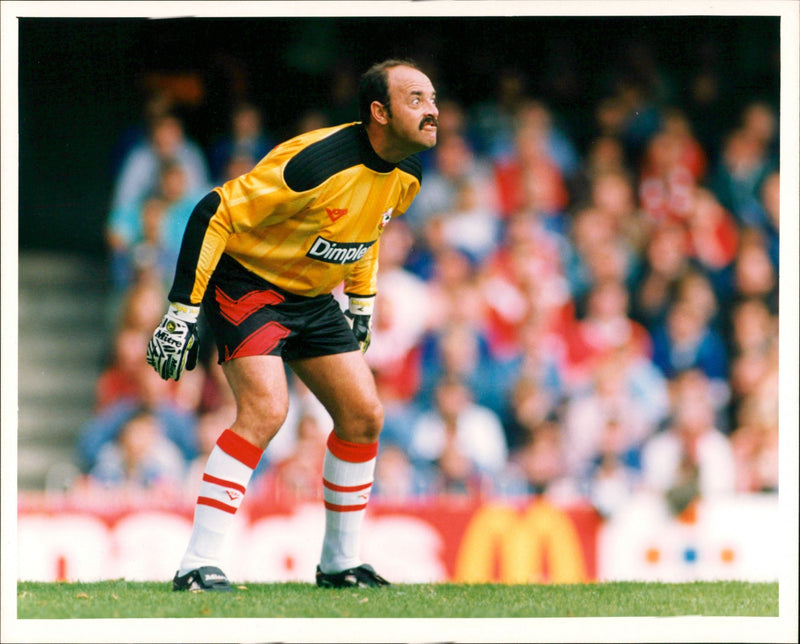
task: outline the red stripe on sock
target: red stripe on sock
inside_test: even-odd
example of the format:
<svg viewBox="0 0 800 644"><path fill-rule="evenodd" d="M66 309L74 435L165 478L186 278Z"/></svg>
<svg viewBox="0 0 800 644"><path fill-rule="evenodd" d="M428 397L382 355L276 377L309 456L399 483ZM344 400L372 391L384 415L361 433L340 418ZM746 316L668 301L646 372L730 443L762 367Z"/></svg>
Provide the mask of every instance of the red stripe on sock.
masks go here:
<svg viewBox="0 0 800 644"><path fill-rule="evenodd" d="M226 429L218 439L217 444L222 451L245 465L251 469L255 469L261 458L263 450L229 429Z"/></svg>
<svg viewBox="0 0 800 644"><path fill-rule="evenodd" d="M240 492L243 494L246 492L246 488L240 484L219 478L213 476L208 474L204 474L202 479L203 481L218 485L222 487L230 488Z"/></svg>
<svg viewBox="0 0 800 644"><path fill-rule="evenodd" d="M363 510L367 507L366 503L358 505L354 505L346 506L333 504L326 501L324 503L326 509L337 512L346 512Z"/></svg>
<svg viewBox="0 0 800 644"><path fill-rule="evenodd" d="M215 499L207 497L200 496L197 500L197 505L204 505L212 507L231 514L236 514L237 508L223 503Z"/></svg>
<svg viewBox="0 0 800 644"><path fill-rule="evenodd" d="M376 458L378 450L378 442L366 444L362 444L346 441L340 438L333 432L331 432L327 442L327 448L333 455L343 461L355 463L360 463L369 461Z"/></svg>
<svg viewBox="0 0 800 644"><path fill-rule="evenodd" d="M373 482L366 483L362 485L352 486L340 486L333 483L323 478L323 483L324 487L333 491L338 492L354 492L363 490L368 488L372 486Z"/></svg>

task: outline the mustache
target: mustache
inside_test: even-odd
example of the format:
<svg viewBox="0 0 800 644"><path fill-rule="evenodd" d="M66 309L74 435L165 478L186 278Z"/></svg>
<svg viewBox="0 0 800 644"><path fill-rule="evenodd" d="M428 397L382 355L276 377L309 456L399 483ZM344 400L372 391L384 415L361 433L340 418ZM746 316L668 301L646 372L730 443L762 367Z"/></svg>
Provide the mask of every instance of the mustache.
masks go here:
<svg viewBox="0 0 800 644"><path fill-rule="evenodd" d="M438 119L432 116L428 116L430 117L425 117L420 123L419 127L420 131L425 125L430 124L435 125L433 126L438 127Z"/></svg>

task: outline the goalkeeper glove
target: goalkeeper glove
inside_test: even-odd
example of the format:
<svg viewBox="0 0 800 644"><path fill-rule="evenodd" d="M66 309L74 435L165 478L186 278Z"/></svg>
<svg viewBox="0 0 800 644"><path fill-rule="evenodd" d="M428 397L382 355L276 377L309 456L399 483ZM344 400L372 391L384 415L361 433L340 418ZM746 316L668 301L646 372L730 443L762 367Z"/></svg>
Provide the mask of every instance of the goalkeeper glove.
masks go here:
<svg viewBox="0 0 800 644"><path fill-rule="evenodd" d="M155 331L146 351L146 360L159 374L164 380L173 379L177 381L185 368L191 371L196 366L199 348L199 337L197 329L197 320L201 307L174 303L170 303L168 310L161 323Z"/></svg>
<svg viewBox="0 0 800 644"><path fill-rule="evenodd" d="M371 341L371 316L373 311L375 296L357 296L349 295L349 309L345 311L345 315L353 331L355 337L358 342L362 353L365 353Z"/></svg>

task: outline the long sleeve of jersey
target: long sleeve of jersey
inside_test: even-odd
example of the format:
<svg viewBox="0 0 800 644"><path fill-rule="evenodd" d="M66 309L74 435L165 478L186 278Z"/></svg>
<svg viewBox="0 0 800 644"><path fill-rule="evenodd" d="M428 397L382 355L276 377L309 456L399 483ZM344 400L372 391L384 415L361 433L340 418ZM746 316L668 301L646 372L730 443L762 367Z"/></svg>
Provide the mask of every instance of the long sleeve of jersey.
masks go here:
<svg viewBox="0 0 800 644"><path fill-rule="evenodd" d="M216 188L197 204L184 233L174 281L169 296L171 301L197 305L202 299L209 280L222 254L227 254L253 273L290 292L309 297L331 292L343 280L347 292L366 296L376 293L379 236L392 217L404 213L420 189L421 165L415 156L394 165L383 160L372 150L363 127L360 122L306 133L277 146L251 171Z"/></svg>

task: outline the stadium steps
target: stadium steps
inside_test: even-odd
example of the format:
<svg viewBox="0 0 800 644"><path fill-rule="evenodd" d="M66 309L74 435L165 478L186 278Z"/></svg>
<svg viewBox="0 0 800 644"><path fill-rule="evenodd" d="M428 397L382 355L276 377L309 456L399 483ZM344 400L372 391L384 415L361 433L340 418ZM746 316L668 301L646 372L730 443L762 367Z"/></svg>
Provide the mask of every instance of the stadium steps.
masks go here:
<svg viewBox="0 0 800 644"><path fill-rule="evenodd" d="M39 251L20 252L18 264L18 378L17 477L19 490L39 490L65 483L74 472L74 447L81 429L91 416L94 402L94 389L107 345L107 267L101 259Z"/></svg>

